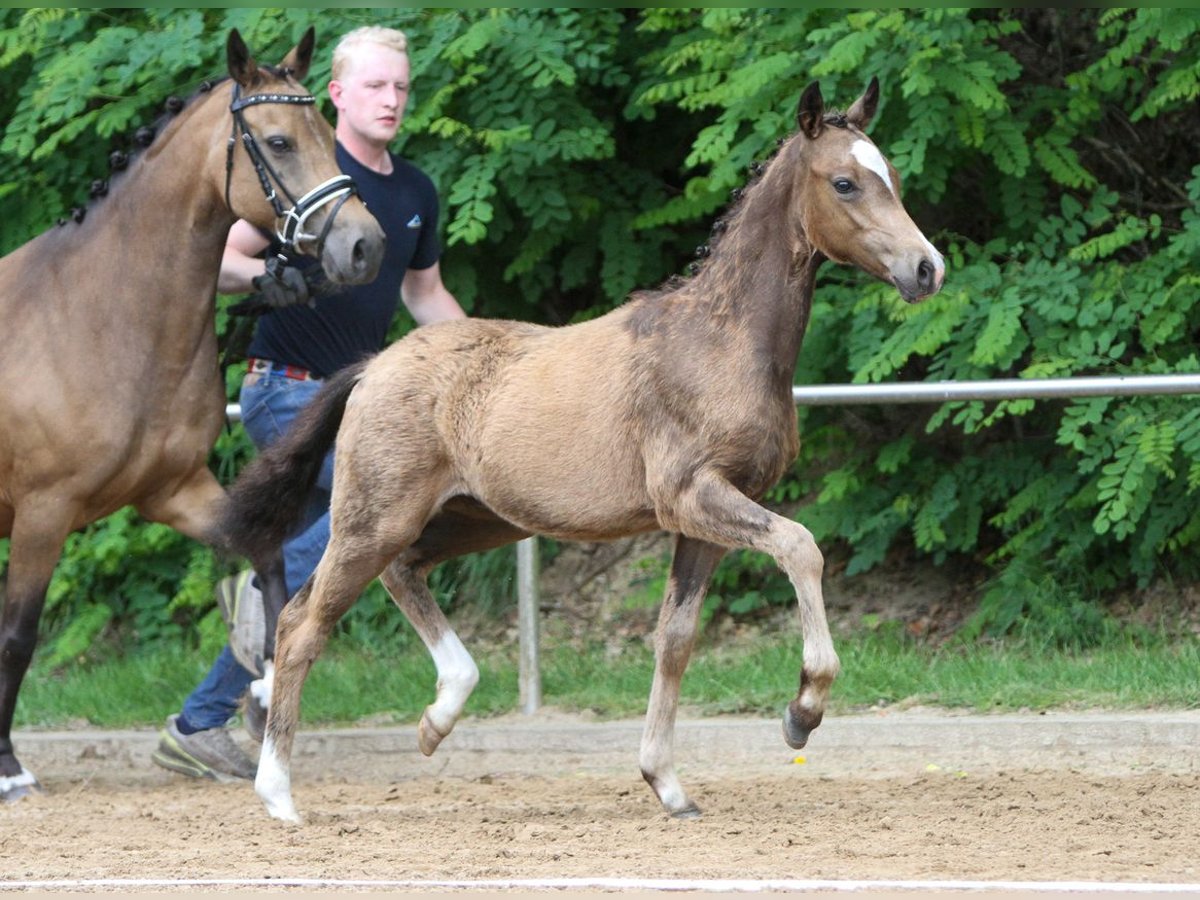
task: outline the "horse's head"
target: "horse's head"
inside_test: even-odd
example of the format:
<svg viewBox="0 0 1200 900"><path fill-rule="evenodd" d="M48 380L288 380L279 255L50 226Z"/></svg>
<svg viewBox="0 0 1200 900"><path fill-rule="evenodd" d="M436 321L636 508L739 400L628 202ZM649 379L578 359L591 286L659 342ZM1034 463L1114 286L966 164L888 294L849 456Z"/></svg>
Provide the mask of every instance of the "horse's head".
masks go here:
<svg viewBox="0 0 1200 900"><path fill-rule="evenodd" d="M917 227L900 201L900 176L864 132L876 110L879 95L878 80L873 78L867 89L845 114L827 114L818 84L814 82L801 95L798 111L799 132L785 152L795 154L798 185L795 223L809 244L833 261L852 264L896 287L907 302L913 302L939 291L944 279L944 259Z"/></svg>
<svg viewBox="0 0 1200 900"><path fill-rule="evenodd" d="M284 244L319 258L332 282L357 284L374 280L383 257L384 232L356 193L352 180L341 173L336 162L334 131L316 108L315 99L301 84L311 64L315 37L312 27L278 66L261 66L254 60L236 29L230 33L227 44L228 69L232 78L230 109L233 118L226 158L225 197L231 212L265 230L274 231Z"/></svg>

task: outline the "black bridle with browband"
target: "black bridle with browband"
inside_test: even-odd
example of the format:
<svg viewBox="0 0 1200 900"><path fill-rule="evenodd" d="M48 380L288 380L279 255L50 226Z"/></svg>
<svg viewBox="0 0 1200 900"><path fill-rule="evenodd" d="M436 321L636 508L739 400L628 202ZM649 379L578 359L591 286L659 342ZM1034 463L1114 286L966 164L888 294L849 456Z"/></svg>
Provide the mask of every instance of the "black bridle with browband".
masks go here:
<svg viewBox="0 0 1200 900"><path fill-rule="evenodd" d="M227 148L225 198L227 207L231 209L230 189L235 149L238 133L253 164L265 196L282 225L277 227L276 236L281 244L281 254L292 253L301 241L315 241L318 257L337 214L348 199L358 192L351 176L342 174L324 182L297 199L290 193L280 177L265 157L245 122L242 112L247 107L267 103L311 105L317 101L313 95L263 93L241 97L239 84L234 82L230 109L234 121ZM319 234L310 234L303 230L308 219L314 212L330 203L334 203ZM276 185L292 205L290 209L285 209L276 192Z"/></svg>

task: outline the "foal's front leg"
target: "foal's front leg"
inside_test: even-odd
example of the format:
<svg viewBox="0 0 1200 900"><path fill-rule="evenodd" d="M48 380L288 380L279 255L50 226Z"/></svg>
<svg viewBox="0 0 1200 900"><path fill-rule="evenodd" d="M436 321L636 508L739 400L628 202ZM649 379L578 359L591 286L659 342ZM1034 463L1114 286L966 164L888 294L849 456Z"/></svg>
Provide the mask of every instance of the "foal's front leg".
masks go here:
<svg viewBox="0 0 1200 900"><path fill-rule="evenodd" d="M820 724L827 704L831 686L840 666L827 623L821 585L823 557L810 532L798 523L769 511L751 500L718 475L707 474L696 477L690 489L678 498L674 505L674 520L667 526L686 535L731 547L742 547L770 554L789 577L797 594L803 641L803 660L797 695L789 704L783 719L785 741L793 748L803 748L812 730Z"/></svg>
<svg viewBox="0 0 1200 900"><path fill-rule="evenodd" d="M674 735L681 681L693 647L700 609L713 571L726 550L722 547L677 535L670 578L662 604L656 636L656 666L641 745L640 764L643 776L668 812L679 819L700 816L699 808L689 799L676 774L674 763Z"/></svg>
<svg viewBox="0 0 1200 900"><path fill-rule="evenodd" d="M432 755L444 738L451 733L480 677L477 665L454 631L429 590L424 575L397 559L388 566L380 579L394 601L413 626L429 651L437 670L437 696L435 701L425 709L418 727L418 742L421 752L427 756Z"/></svg>

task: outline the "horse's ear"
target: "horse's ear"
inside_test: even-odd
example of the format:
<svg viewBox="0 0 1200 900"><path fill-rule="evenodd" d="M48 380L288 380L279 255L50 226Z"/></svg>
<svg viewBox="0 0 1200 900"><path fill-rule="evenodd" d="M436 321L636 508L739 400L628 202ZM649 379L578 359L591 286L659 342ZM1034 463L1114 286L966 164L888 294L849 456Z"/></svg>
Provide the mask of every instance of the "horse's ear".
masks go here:
<svg viewBox="0 0 1200 900"><path fill-rule="evenodd" d="M258 76L258 68L238 30L232 29L227 42L227 58L229 71L232 78L245 88L249 88L254 83Z"/></svg>
<svg viewBox="0 0 1200 900"><path fill-rule="evenodd" d="M856 127L860 130L865 131L875 114L878 106L879 88L878 78L873 76L863 95L856 100L847 113L847 118L850 124Z"/></svg>
<svg viewBox="0 0 1200 900"><path fill-rule="evenodd" d="M819 135L823 127L824 103L818 82L814 81L805 89L800 98L797 114L797 122L800 129L808 138L813 139Z"/></svg>
<svg viewBox="0 0 1200 900"><path fill-rule="evenodd" d="M310 25L298 44L285 58L280 65L283 69L290 71L297 81L303 82L308 73L312 59L315 42L315 28Z"/></svg>

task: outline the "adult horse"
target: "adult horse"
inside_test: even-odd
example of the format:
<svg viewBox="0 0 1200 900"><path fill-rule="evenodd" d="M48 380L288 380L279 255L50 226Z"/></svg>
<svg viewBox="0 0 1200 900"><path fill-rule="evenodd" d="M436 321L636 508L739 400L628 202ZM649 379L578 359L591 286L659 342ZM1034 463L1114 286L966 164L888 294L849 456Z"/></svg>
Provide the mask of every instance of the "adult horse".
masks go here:
<svg viewBox="0 0 1200 900"><path fill-rule="evenodd" d="M675 773L672 750L680 681L692 650L699 611L713 569L728 548L749 548L773 555L797 591L804 644L799 689L783 717L786 742L800 748L821 720L839 663L828 631L821 590L822 556L806 528L757 504L799 452L792 382L818 267L824 259L850 263L894 285L908 302L938 291L945 273L942 260L900 204L898 175L863 132L877 107L878 83L874 80L846 114L826 112L818 85L810 85L799 99L798 132L786 141L728 218L723 235L694 279L642 294L602 318L558 329L501 321L465 320L418 329L371 360L334 378L290 435L252 463L231 488L228 528L240 544L265 554L283 537L295 515L280 499L301 497L327 447L337 438L331 541L317 570L279 617L268 721L255 787L273 817L298 821L290 786L290 759L303 682L334 624L377 574L424 640L437 668L437 697L420 719L419 745L429 755L450 732L478 678L477 668L426 587L429 569L448 558L540 534L571 540L604 540L657 529L678 535L656 638L656 667L639 758L643 775L669 813L685 817L699 814Z"/></svg>
<svg viewBox="0 0 1200 900"><path fill-rule="evenodd" d="M13 801L38 785L15 756L10 734L18 692L33 653L47 588L67 534L126 505L195 539L220 545L216 515L226 495L205 464L224 421L224 390L217 363L214 296L225 237L238 216L279 232L281 240L319 256L331 281L355 284L375 277L382 254L383 233L335 162L333 132L302 85L314 51L311 28L278 67L257 65L236 30L227 38L228 80L204 87L125 170L91 210L39 236L0 260L0 321L4 321L0 379L0 537L11 537L6 596L0 623L0 797ZM277 609L285 600L276 556L255 557L268 573L271 602Z"/></svg>

